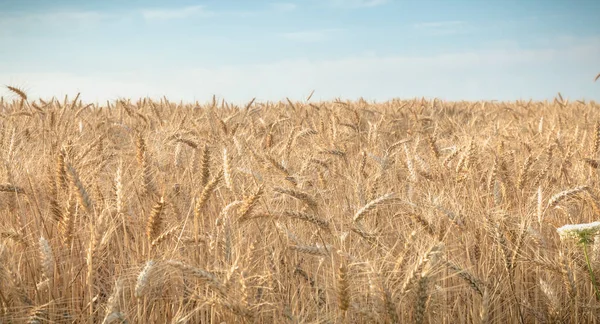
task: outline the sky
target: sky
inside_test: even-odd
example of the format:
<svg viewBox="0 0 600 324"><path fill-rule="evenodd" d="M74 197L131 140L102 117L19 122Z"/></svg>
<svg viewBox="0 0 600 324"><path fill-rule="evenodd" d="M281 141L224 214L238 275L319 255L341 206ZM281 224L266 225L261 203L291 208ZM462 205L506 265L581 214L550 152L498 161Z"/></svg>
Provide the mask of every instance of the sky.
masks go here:
<svg viewBox="0 0 600 324"><path fill-rule="evenodd" d="M241 1L217 0L196 1L184 0L161 1L121 0L0 0L0 84L21 87L33 98L49 98L80 93L83 101L102 101L122 98L165 97L175 101L207 101L214 95L232 102L245 102L255 97L259 101L290 99L303 100L314 90L313 100L356 99L383 101L393 98L438 98L444 100L533 100L553 99L559 91L565 98L600 101L600 81L593 82L600 69L600 1L510 0L423 0L419 1L383 0L304 0L290 1L249 0ZM0 96L11 95L4 89L0 89Z"/></svg>

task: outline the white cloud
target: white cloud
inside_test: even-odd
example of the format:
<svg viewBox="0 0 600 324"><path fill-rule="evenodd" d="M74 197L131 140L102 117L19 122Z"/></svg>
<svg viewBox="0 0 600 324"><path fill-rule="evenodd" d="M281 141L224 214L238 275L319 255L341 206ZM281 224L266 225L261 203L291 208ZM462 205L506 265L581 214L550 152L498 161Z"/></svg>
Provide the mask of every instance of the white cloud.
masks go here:
<svg viewBox="0 0 600 324"><path fill-rule="evenodd" d="M296 9L297 9L297 5L293 3L287 2L277 2L275 3L271 3L271 8L277 11L284 12L292 11Z"/></svg>
<svg viewBox="0 0 600 324"><path fill-rule="evenodd" d="M210 16L215 13L206 10L204 6L198 5L190 6L178 8L168 8L146 9L141 10L142 16L147 20L164 20L179 19L183 19L195 16Z"/></svg>
<svg viewBox="0 0 600 324"><path fill-rule="evenodd" d="M368 99L384 100L394 97L437 97L451 100L552 98L559 91L566 97L574 99L582 98L600 100L600 88L592 80L597 72L593 69L600 65L600 38L583 40L570 47L554 47L543 49L492 49L416 57L410 56L388 56L364 55L332 60L293 59L261 64L205 67L190 67L186 69L174 69L168 72L138 71L129 73L119 72L96 73L83 76L65 73L0 74L0 84L14 84L27 88L31 98L71 95L81 92L83 100L102 101L119 97L137 98L147 96L158 98L164 95L175 100L209 100L213 94L234 102L242 103L256 96L259 100L302 99L312 90L316 90L314 100L339 97L353 99L363 96Z"/></svg>
<svg viewBox="0 0 600 324"><path fill-rule="evenodd" d="M343 29L331 28L333 29L311 30L300 31L294 32L282 33L280 34L283 38L294 41L305 42L318 42L325 41L329 39L336 33L343 31Z"/></svg>
<svg viewBox="0 0 600 324"><path fill-rule="evenodd" d="M386 4L392 1L390 0L331 0L331 3L336 6L353 8L368 7L374 7Z"/></svg>

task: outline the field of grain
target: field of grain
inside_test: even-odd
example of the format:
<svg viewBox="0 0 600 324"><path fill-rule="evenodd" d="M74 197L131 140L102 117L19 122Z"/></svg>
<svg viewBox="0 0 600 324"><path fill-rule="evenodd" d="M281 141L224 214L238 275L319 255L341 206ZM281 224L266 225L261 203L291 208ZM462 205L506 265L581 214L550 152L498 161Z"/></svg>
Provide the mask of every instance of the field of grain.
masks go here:
<svg viewBox="0 0 600 324"><path fill-rule="evenodd" d="M0 106L0 323L598 323L600 316L600 296L594 283L600 274L600 242L594 240L598 225L560 237L556 229L564 225L595 222L600 217L600 105L594 102L570 101L559 96L552 102L449 102L421 99L376 103L357 101L251 103L238 107L219 100L202 104L184 104L162 100L117 100L97 107L74 98L34 100L14 87Z"/></svg>

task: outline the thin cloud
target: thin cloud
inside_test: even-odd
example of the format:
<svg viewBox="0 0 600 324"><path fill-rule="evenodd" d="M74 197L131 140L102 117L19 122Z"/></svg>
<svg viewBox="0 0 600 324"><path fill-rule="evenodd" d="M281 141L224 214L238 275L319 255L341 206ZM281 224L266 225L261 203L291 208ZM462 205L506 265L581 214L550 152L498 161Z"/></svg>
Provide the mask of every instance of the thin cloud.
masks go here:
<svg viewBox="0 0 600 324"><path fill-rule="evenodd" d="M593 82L589 69L599 63L600 51L600 39L581 39L572 47L554 47L531 49L485 49L424 56L389 56L365 55L326 60L293 59L260 64L197 67L193 65L185 69L173 69L168 71L110 72L81 75L53 73L15 74L0 73L0 82L23 85L29 89L30 98L60 96L66 91L71 94L81 92L84 100L111 100L121 96L135 98L148 95L159 99L163 94L175 100L209 100L213 94L241 104L255 96L260 100L277 100L287 97L294 99L303 99L311 90L316 89L315 100L339 97L350 99L360 97L382 100L398 96L405 97L437 96L441 98L459 100L537 98L552 98L558 90L564 95L574 98L600 99L597 89L598 84ZM558 63L574 73L558 78L550 68Z"/></svg>
<svg viewBox="0 0 600 324"><path fill-rule="evenodd" d="M146 9L141 10L141 13L145 20L162 20L183 19L196 16L210 16L215 13L206 10L204 6L198 5L194 6L190 6L172 9L170 8Z"/></svg>
<svg viewBox="0 0 600 324"><path fill-rule="evenodd" d="M437 21L435 22L425 22L417 23L413 25L415 28L422 29L427 29L440 28L451 27L462 26L466 24L466 22L462 21Z"/></svg>
<svg viewBox="0 0 600 324"><path fill-rule="evenodd" d="M297 9L297 5L293 3L287 2L277 2L275 3L271 3L271 5L270 5L273 10L283 12L293 11Z"/></svg>
<svg viewBox="0 0 600 324"><path fill-rule="evenodd" d="M72 11L70 12L59 12L47 14L45 16L46 19L57 20L67 20L88 21L96 21L116 17L112 15L107 13L92 11Z"/></svg>
<svg viewBox="0 0 600 324"><path fill-rule="evenodd" d="M55 11L40 13L18 13L10 15L0 15L0 21L8 26L17 23L61 23L65 22L81 24L82 23L92 23L119 18L117 15L105 12L93 11L85 11L69 10L67 11Z"/></svg>
<svg viewBox="0 0 600 324"><path fill-rule="evenodd" d="M335 28L330 29L314 30L309 30L293 32L284 33L280 34L283 38L294 41L305 42L318 42L325 41L331 38L333 34L338 33L343 31L343 29Z"/></svg>
<svg viewBox="0 0 600 324"><path fill-rule="evenodd" d="M433 22L425 22L417 23L413 25L414 28L429 35L438 36L450 35L464 33L468 31L468 24L464 21L437 21Z"/></svg>
<svg viewBox="0 0 600 324"><path fill-rule="evenodd" d="M356 8L375 7L383 5L388 3L392 1L390 0L331 0L331 3L335 6L351 8Z"/></svg>

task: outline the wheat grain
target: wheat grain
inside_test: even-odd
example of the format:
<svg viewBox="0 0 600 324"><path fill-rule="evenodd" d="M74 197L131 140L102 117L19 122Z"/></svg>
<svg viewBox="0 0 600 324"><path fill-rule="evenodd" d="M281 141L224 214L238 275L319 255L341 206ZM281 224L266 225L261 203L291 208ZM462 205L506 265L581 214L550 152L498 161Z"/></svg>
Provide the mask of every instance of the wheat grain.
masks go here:
<svg viewBox="0 0 600 324"><path fill-rule="evenodd" d="M54 273L55 263L54 254L50 245L48 241L42 235L39 240L40 252L40 257L42 268L43 273L45 277L50 280L54 280Z"/></svg>
<svg viewBox="0 0 600 324"><path fill-rule="evenodd" d="M586 185L582 185L584 186L580 186L560 192L551 197L548 202L547 207L548 208L556 207L561 201L568 198L576 195L584 191L586 191L590 188Z"/></svg>
<svg viewBox="0 0 600 324"><path fill-rule="evenodd" d="M306 204L306 205L314 211L318 210L318 206L316 201L312 196L305 192L299 190L283 188L281 187L275 187L273 191L284 194L299 200Z"/></svg>
<svg viewBox="0 0 600 324"><path fill-rule="evenodd" d="M371 201L358 210L355 214L353 218L354 223L355 222L360 222L365 215L375 209L380 205L388 201L393 198L394 194L395 193L388 193L386 194L381 196Z"/></svg>
<svg viewBox="0 0 600 324"><path fill-rule="evenodd" d="M350 303L350 289L349 284L348 271L345 265L341 264L338 270L338 287L337 291L338 299L338 306L340 310L344 312L348 310Z"/></svg>
<svg viewBox="0 0 600 324"><path fill-rule="evenodd" d="M135 297L139 298L143 297L147 293L148 287L152 278L150 277L154 274L157 262L153 260L146 261L144 268L140 272L137 278L137 280L134 293Z"/></svg>
<svg viewBox="0 0 600 324"><path fill-rule="evenodd" d="M85 187L83 185L76 170L69 164L67 164L67 168L70 184L76 188L75 192L76 192L80 205L83 206L88 213L92 212L93 208L93 203L89 194Z"/></svg>
<svg viewBox="0 0 600 324"><path fill-rule="evenodd" d="M313 215L307 213L295 211L284 211L280 213L283 214L281 215L288 217L298 219L314 224L319 227L325 230L329 230L329 223L327 220L321 219Z"/></svg>
<svg viewBox="0 0 600 324"><path fill-rule="evenodd" d="M208 183L210 176L210 151L208 145L205 145L203 149L202 155L201 172L201 178L200 185L204 187Z"/></svg>
<svg viewBox="0 0 600 324"><path fill-rule="evenodd" d="M22 100L26 101L28 98L28 97L24 90L17 88L19 87L12 86L8 86L7 84L6 88L10 91L19 96Z"/></svg>
<svg viewBox="0 0 600 324"><path fill-rule="evenodd" d="M161 230L162 225L163 221L163 211L165 204L164 197L161 197L159 201L153 207L147 221L146 231L147 239L151 243L158 237Z"/></svg>
<svg viewBox="0 0 600 324"><path fill-rule="evenodd" d="M228 155L228 151L225 147L223 150L223 177L227 188L233 192L234 190L233 185L231 161L231 157Z"/></svg>

